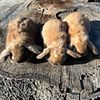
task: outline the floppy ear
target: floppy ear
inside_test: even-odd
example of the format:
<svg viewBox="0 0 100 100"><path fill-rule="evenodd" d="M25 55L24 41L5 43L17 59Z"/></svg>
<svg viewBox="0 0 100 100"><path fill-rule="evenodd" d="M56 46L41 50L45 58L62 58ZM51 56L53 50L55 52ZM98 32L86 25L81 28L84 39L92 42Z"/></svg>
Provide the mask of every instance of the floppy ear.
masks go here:
<svg viewBox="0 0 100 100"><path fill-rule="evenodd" d="M70 49L68 49L67 48L66 53L74 58L78 58L82 57L79 53L75 52Z"/></svg>
<svg viewBox="0 0 100 100"><path fill-rule="evenodd" d="M42 48L40 46L32 44L25 44L24 46L29 50L36 54L40 54L42 52Z"/></svg>
<svg viewBox="0 0 100 100"><path fill-rule="evenodd" d="M5 61L10 54L10 49L7 48L3 50L0 55L0 62L1 62Z"/></svg>
<svg viewBox="0 0 100 100"><path fill-rule="evenodd" d="M88 43L89 41L89 48L92 50L93 54L98 55L99 53L97 49L93 43L89 40Z"/></svg>
<svg viewBox="0 0 100 100"><path fill-rule="evenodd" d="M51 49L49 48L47 48L43 50L43 52L36 57L37 59L41 59L48 54L49 54Z"/></svg>

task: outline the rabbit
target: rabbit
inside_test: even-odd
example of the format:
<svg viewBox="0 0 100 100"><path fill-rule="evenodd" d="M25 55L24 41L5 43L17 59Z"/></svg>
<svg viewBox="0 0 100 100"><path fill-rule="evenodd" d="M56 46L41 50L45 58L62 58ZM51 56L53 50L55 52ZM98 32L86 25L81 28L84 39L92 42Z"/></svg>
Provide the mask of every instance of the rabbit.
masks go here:
<svg viewBox="0 0 100 100"><path fill-rule="evenodd" d="M70 43L69 49L73 49L71 48L75 47L77 52L83 56L85 56L87 53L88 47L92 50L93 54L97 55L98 54L98 50L97 49L94 45L89 39L89 34L91 26L90 23L89 19L83 14L80 12L74 12L72 13L71 13L64 18L63 21L67 23L68 27L68 32L70 41L69 45Z"/></svg>
<svg viewBox="0 0 100 100"><path fill-rule="evenodd" d="M8 23L7 33L6 40L6 45L5 49L1 52L0 57L0 62L1 62L5 61L7 57L11 55L11 57L12 61L16 62L20 62L23 58L24 49L26 48L36 54L39 54L41 52L42 48L40 46L36 45L36 41L37 37L38 34L36 30L35 23L30 19L23 17L20 17L16 18Z"/></svg>
<svg viewBox="0 0 100 100"><path fill-rule="evenodd" d="M48 60L51 64L55 65L64 64L62 63L66 60L66 56L67 52L68 54L73 56L76 57L81 55L77 54L72 51L67 49L67 33L66 35L67 31L66 31L67 29L66 24L59 19L55 19L57 18L53 19L49 19L43 26L42 30L42 34L43 40L45 47L43 51L43 52L38 55L37 54L37 59L40 59L49 54L50 54Z"/></svg>

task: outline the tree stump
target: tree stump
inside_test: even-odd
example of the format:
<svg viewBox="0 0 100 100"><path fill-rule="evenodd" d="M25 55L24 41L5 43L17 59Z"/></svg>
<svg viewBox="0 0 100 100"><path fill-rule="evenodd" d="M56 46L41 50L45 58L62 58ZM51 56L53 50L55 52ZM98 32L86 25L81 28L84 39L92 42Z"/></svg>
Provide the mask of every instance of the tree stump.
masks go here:
<svg viewBox="0 0 100 100"><path fill-rule="evenodd" d="M75 59L70 57L69 56L64 65L57 65L53 66L48 62L44 60L36 60L34 56L36 56L31 54L31 52L30 52L26 55L28 56L30 60L26 62L27 61L20 63L12 63L9 57L5 62L0 63L0 100L99 100L100 98L100 58L98 54L98 56L94 56L90 51L87 56L79 59ZM1 40L0 41L0 52L4 49L5 45L5 38L7 33L6 28L9 21L20 15L21 16L25 16L34 20L37 26L39 34L40 32L41 34L41 29L43 24L50 18L54 18L56 17L56 13L60 12L65 11L64 13L60 13L61 20L62 19L69 13L75 11L79 11L87 15L91 21L91 26L92 26L90 34L90 39L95 45L98 49L100 52L100 4L98 3L88 3L87 0L75 0L75 3L65 3L66 6L63 5L62 7L54 4L40 3L44 1L42 0L39 1L35 0L19 0L15 2L11 0L6 1L6 0L2 1L0 1L0 3L4 3L5 5L0 4L1 5L0 12L1 13L0 18L0 27L2 28L3 36ZM80 1L80 3L77 2Z"/></svg>

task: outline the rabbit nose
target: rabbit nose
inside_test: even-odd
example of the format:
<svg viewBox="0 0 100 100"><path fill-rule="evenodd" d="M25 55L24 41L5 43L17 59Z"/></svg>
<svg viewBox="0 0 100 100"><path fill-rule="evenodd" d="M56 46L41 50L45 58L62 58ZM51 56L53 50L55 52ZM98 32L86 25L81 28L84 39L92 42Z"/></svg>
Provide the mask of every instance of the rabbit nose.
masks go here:
<svg viewBox="0 0 100 100"><path fill-rule="evenodd" d="M48 59L49 63L52 65L61 65L59 63L55 62L52 61Z"/></svg>
<svg viewBox="0 0 100 100"><path fill-rule="evenodd" d="M86 52L82 54L83 57L87 55L87 52Z"/></svg>
<svg viewBox="0 0 100 100"><path fill-rule="evenodd" d="M53 65L61 65L63 63L61 62L53 62L51 61L49 62Z"/></svg>
<svg viewBox="0 0 100 100"><path fill-rule="evenodd" d="M87 55L88 51L87 49L85 52L81 54L83 57Z"/></svg>

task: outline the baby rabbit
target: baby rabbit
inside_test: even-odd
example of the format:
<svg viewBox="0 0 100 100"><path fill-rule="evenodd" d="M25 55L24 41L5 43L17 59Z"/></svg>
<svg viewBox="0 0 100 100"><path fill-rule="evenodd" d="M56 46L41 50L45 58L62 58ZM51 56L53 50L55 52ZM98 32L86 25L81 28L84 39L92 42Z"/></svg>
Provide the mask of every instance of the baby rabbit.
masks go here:
<svg viewBox="0 0 100 100"><path fill-rule="evenodd" d="M63 21L66 22L67 22L68 26L68 32L70 40L70 49L74 47L73 46L75 47L78 53L82 55L86 54L86 52L88 48L88 45L94 54L98 54L97 50L95 46L93 44L89 39L89 37L88 33L90 32L90 26L91 28L90 23L90 22L88 18L83 14L79 12L75 12L73 13L72 13L68 15L67 15Z"/></svg>
<svg viewBox="0 0 100 100"><path fill-rule="evenodd" d="M8 57L10 54L12 59L12 60L16 62L20 62L23 58L23 53L25 52L23 52L25 48L29 49L31 51L36 54L39 54L41 50L41 47L37 45L36 44L36 40L37 34L35 24L32 20L27 18L22 17L18 17L20 18L17 18L13 20L10 23L9 21L7 32L8 33L6 39L6 48L1 52L0 56L0 60L1 62L5 60L7 56Z"/></svg>
<svg viewBox="0 0 100 100"><path fill-rule="evenodd" d="M67 28L65 23L58 19L51 19L45 23L42 30L42 35L44 43L46 47L43 51L42 53L37 56L37 59L41 59L42 58L50 53L49 58L50 59L48 59L50 63L55 64L61 64L65 61L66 57L66 54L68 50L69 56L71 52L71 55L76 56L76 57L80 55L78 53L78 55L74 53L73 52L73 51L67 49L66 51L67 43L67 36L66 31L67 33Z"/></svg>

